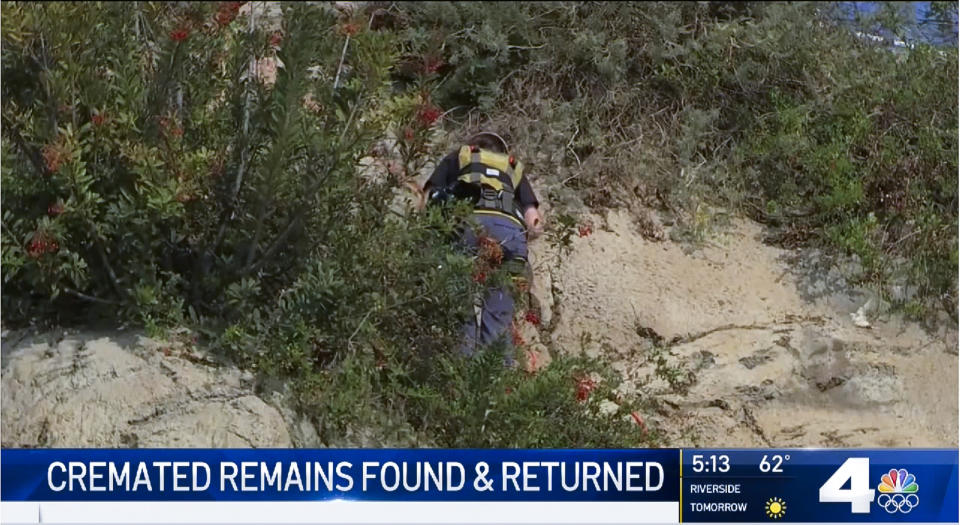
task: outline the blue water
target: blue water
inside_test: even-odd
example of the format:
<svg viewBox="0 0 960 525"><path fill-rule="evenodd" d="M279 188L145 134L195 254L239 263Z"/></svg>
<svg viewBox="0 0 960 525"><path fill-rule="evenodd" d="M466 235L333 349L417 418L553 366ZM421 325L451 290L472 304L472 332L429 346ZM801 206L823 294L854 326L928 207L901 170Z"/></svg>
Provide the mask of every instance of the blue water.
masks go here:
<svg viewBox="0 0 960 525"><path fill-rule="evenodd" d="M939 47L958 47L958 25L956 5L944 15L938 14L934 8L933 2L837 2L837 14L841 22L855 30L882 37L890 41L901 39L907 44L925 43ZM884 21L892 16L900 27L898 31L892 30Z"/></svg>

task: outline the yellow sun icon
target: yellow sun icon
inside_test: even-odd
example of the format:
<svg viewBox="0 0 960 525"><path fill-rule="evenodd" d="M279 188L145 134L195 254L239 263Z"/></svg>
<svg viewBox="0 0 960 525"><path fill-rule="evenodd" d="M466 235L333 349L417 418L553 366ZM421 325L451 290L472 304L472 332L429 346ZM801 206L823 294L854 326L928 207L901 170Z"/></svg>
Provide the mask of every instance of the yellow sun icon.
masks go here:
<svg viewBox="0 0 960 525"><path fill-rule="evenodd" d="M769 518L778 519L783 517L785 513L786 507L785 501L778 497L773 497L766 502L765 507L766 514Z"/></svg>

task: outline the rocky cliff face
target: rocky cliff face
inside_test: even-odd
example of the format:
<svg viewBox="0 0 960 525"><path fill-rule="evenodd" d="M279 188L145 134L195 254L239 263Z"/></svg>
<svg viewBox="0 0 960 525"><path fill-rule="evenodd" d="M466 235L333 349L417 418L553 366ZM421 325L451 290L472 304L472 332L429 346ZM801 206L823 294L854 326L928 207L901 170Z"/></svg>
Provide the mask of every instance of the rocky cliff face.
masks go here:
<svg viewBox="0 0 960 525"><path fill-rule="evenodd" d="M162 343L141 337L135 338L118 333L111 338L87 334L67 335L48 342L39 341L20 345L8 352L5 347L2 374L2 447L292 447L286 424L278 411L253 394L253 378L232 367L218 365L187 345L179 343Z"/></svg>
<svg viewBox="0 0 960 525"><path fill-rule="evenodd" d="M692 251L650 232L626 211L612 211L603 216L593 216L592 234L574 239L571 253L561 256L543 239L531 245L537 277L533 291L542 307L545 329L538 334L540 344L562 351L602 355L613 361L627 379L620 387L628 395L637 395L648 405L647 420L663 433L666 446L698 446L951 447L957 444L958 385L957 331L948 319L932 332L889 312L869 290L848 287L838 267L808 251L786 251L764 244L762 226L740 219L701 248Z"/></svg>

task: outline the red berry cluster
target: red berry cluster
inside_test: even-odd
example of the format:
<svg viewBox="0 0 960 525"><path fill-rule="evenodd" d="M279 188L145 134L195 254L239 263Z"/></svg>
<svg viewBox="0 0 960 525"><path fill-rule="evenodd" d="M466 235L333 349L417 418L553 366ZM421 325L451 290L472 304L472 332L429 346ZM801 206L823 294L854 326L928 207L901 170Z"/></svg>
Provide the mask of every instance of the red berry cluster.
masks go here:
<svg viewBox="0 0 960 525"><path fill-rule="evenodd" d="M358 33L360 29L360 25L350 22L352 23L346 23L340 26L340 32L345 35L352 36Z"/></svg>
<svg viewBox="0 0 960 525"><path fill-rule="evenodd" d="M60 145L45 145L42 151L42 154L45 164L48 173L55 173L59 170L62 163L69 160L69 156Z"/></svg>
<svg viewBox="0 0 960 525"><path fill-rule="evenodd" d="M161 116L159 119L159 124L161 128L165 131L169 132L172 136L177 137L181 137L183 134L183 129L178 125L170 120L169 118Z"/></svg>
<svg viewBox="0 0 960 525"><path fill-rule="evenodd" d="M243 2L223 2L219 5L217 14L215 16L216 21L221 27L229 25L237 16L242 3Z"/></svg>
<svg viewBox="0 0 960 525"><path fill-rule="evenodd" d="M47 253L56 253L59 249L59 244L45 233L41 232L36 232L28 246L27 252L29 256L36 259Z"/></svg>
<svg viewBox="0 0 960 525"><path fill-rule="evenodd" d="M424 66L424 72L428 74L436 73L439 69L445 65L443 59L438 57L429 57L425 59Z"/></svg>
<svg viewBox="0 0 960 525"><path fill-rule="evenodd" d="M479 255L482 260L492 266L497 266L502 262L503 252L501 245L496 239L483 235L478 238Z"/></svg>
<svg viewBox="0 0 960 525"><path fill-rule="evenodd" d="M526 353L527 359L527 371L531 373L535 372L538 368L538 360L537 353L531 349L527 349Z"/></svg>
<svg viewBox="0 0 960 525"><path fill-rule="evenodd" d="M581 402L586 401L589 397L590 393L596 388L596 384L591 378L583 377L578 379L576 387L576 399Z"/></svg>
<svg viewBox="0 0 960 525"><path fill-rule="evenodd" d="M185 41L189 36L189 29L185 27L182 27L171 31L169 35L171 39L175 42L179 43Z"/></svg>
<svg viewBox="0 0 960 525"><path fill-rule="evenodd" d="M525 315L525 320L531 324L535 326L539 326L541 322L540 316L534 311L528 310Z"/></svg>
<svg viewBox="0 0 960 525"><path fill-rule="evenodd" d="M283 41L283 34L279 31L275 31L270 35L269 40L269 45L273 48L278 49Z"/></svg>
<svg viewBox="0 0 960 525"><path fill-rule="evenodd" d="M494 239L485 235L480 235L477 240L478 253L473 274L473 278L474 282L481 283L485 283L489 272L493 272L496 267L501 263L503 255L502 246Z"/></svg>
<svg viewBox="0 0 960 525"><path fill-rule="evenodd" d="M420 108L417 114L417 119L421 126L428 127L435 123L442 115L441 109L431 104L427 104Z"/></svg>
<svg viewBox="0 0 960 525"><path fill-rule="evenodd" d="M104 114L98 113L91 116L91 121L93 125L98 127L104 124L104 123L106 119Z"/></svg>
<svg viewBox="0 0 960 525"><path fill-rule="evenodd" d="M477 269L472 273L472 278L474 282L482 284L486 282L487 276L486 272L479 269Z"/></svg>
<svg viewBox="0 0 960 525"><path fill-rule="evenodd" d="M579 227L579 237L586 237L592 234L592 230L591 226L587 225L583 225Z"/></svg>
<svg viewBox="0 0 960 525"><path fill-rule="evenodd" d="M511 323L511 334L512 342L514 346L522 346L526 343L520 332L516 324L517 323Z"/></svg>

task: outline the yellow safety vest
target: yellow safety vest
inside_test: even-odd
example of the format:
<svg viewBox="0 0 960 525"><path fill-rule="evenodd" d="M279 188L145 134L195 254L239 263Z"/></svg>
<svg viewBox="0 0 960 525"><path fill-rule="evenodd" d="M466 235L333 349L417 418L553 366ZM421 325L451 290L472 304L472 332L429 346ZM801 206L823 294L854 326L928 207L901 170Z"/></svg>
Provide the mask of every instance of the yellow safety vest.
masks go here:
<svg viewBox="0 0 960 525"><path fill-rule="evenodd" d="M471 146L462 146L458 152L460 176L458 180L466 183L478 185L480 189L480 198L476 205L476 213L492 213L505 215L522 225L522 213L515 200L515 192L522 179L523 165L511 156Z"/></svg>

